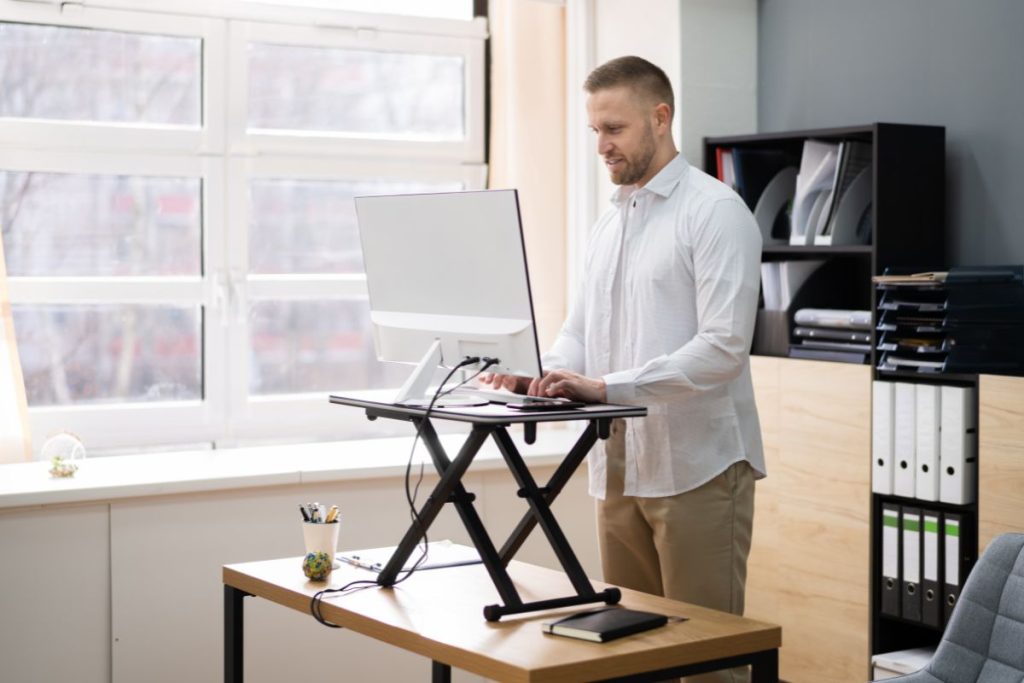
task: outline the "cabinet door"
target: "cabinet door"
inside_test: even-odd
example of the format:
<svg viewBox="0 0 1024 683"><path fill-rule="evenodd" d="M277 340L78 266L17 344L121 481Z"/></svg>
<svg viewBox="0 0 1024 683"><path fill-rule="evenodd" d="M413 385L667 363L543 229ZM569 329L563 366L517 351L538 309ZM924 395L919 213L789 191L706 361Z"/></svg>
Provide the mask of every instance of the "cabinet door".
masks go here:
<svg viewBox="0 0 1024 683"><path fill-rule="evenodd" d="M1024 425L1024 378L985 375L980 378L979 395L979 479L978 483L979 555L995 536L1008 532L1024 532Z"/></svg>
<svg viewBox="0 0 1024 683"><path fill-rule="evenodd" d="M754 536L747 590L747 615L783 625L783 645L780 655L780 676L790 682L867 680L869 651L870 386L871 376L869 366L774 358L770 364L759 359L753 366L756 393L766 444L768 478L758 484Z"/></svg>

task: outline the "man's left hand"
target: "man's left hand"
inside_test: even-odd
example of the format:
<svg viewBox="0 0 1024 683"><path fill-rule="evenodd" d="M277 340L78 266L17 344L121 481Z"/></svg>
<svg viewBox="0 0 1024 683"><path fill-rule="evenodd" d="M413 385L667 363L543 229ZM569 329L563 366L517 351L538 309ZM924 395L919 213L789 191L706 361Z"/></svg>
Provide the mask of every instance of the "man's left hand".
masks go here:
<svg viewBox="0 0 1024 683"><path fill-rule="evenodd" d="M549 372L542 378L534 380L528 392L529 394L544 397L559 397L591 403L605 403L607 399L606 385L604 380L592 378L565 370L554 370Z"/></svg>

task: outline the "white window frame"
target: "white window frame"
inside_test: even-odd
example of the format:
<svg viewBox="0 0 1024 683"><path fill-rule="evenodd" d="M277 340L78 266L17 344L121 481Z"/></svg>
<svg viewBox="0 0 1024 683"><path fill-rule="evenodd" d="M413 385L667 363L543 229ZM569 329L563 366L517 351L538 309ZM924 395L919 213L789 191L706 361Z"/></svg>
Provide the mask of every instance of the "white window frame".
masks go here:
<svg viewBox="0 0 1024 683"><path fill-rule="evenodd" d="M426 161L449 160L457 162L482 163L484 159L484 43L482 39L438 35L428 36L400 33L373 26L352 27L321 22L314 26L294 26L256 22L232 22L229 31L229 76L230 92L228 113L229 155L251 155L269 153L370 157L374 158L419 159ZM464 60L466 72L464 108L465 136L461 140L435 141L383 136L367 136L319 131L288 131L262 130L251 132L246 129L249 79L246 47L250 43L285 45L457 56Z"/></svg>
<svg viewBox="0 0 1024 683"><path fill-rule="evenodd" d="M337 180L461 181L468 190L486 187L484 102L486 18L464 21L280 7L233 0L89 0L88 4L30 0L0 0L0 21L194 37L202 40L202 124L196 128L38 120L0 119L0 166L3 170L110 175L146 175L201 178L202 183L203 275L179 278L8 278L12 303L183 303L203 306L203 400L193 401L31 407L29 413L36 453L47 435L63 430L77 433L94 453L204 443L225 446L257 442L347 438L367 432L362 414L329 405L326 392L252 397L248 395L248 302L259 298L325 300L365 295L364 276L248 275L248 184L254 178ZM247 71L245 40L278 43L453 54L464 56L466 68L466 135L461 141L431 142L269 132L252 135L245 130Z"/></svg>
<svg viewBox="0 0 1024 683"><path fill-rule="evenodd" d="M226 303L216 277L205 264L223 262L225 243L214 236L224 234L224 168L221 159L203 156L150 156L41 151L32 149L4 149L2 166L6 171L106 175L117 175L198 178L202 184L202 220L204 264L198 276L164 277L8 277L8 290L13 304L61 304L106 303L202 305L203 309L203 355L204 381L203 400L35 407L29 409L30 426L36 449L47 436L66 429L103 448L116 448L136 445L180 442L184 433L193 441L210 441L217 437L224 420L226 391L224 376L210 372L210 358L224 358L226 327L217 324Z"/></svg>
<svg viewBox="0 0 1024 683"><path fill-rule="evenodd" d="M198 127L28 119L0 119L0 139L37 149L70 150L80 149L107 152L146 150L152 152L191 154L221 154L224 148L224 111L226 104L224 40L226 22L217 19L118 11L71 5L62 10L57 2L45 5L22 1L3 0L0 4L0 21L33 24L195 38L202 39L201 62L201 121Z"/></svg>

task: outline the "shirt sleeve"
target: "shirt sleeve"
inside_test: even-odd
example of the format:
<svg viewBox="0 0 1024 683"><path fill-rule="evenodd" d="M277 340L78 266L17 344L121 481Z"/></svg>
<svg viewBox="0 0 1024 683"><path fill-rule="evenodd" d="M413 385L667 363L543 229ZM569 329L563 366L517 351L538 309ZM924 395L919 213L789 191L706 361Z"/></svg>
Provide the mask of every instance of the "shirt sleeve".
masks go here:
<svg viewBox="0 0 1024 683"><path fill-rule="evenodd" d="M579 285L577 289L567 317L553 345L541 358L542 366L545 371L559 369L563 369L582 374L585 370L585 308L583 296L583 286Z"/></svg>
<svg viewBox="0 0 1024 683"><path fill-rule="evenodd" d="M609 403L636 403L676 394L706 391L731 381L740 374L749 355L759 295L761 236L753 217L740 199L719 199L705 219L699 220L693 231L692 249L698 332L692 339L674 352L654 358L640 367L604 375Z"/></svg>

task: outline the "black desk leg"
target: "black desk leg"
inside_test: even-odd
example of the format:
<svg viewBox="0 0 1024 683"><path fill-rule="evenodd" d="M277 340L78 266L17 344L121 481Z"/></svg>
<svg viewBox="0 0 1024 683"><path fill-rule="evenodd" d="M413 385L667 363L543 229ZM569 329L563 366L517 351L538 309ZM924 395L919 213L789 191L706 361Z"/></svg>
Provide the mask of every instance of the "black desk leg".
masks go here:
<svg viewBox="0 0 1024 683"><path fill-rule="evenodd" d="M773 649L766 651L757 653L752 657L751 664L751 683L778 683L779 679L778 664L778 649Z"/></svg>
<svg viewBox="0 0 1024 683"><path fill-rule="evenodd" d="M224 589L224 679L225 683L242 683L244 679L243 670L244 634L243 599L251 594L225 584Z"/></svg>
<svg viewBox="0 0 1024 683"><path fill-rule="evenodd" d="M451 683L451 667L435 660L432 660L432 683Z"/></svg>

